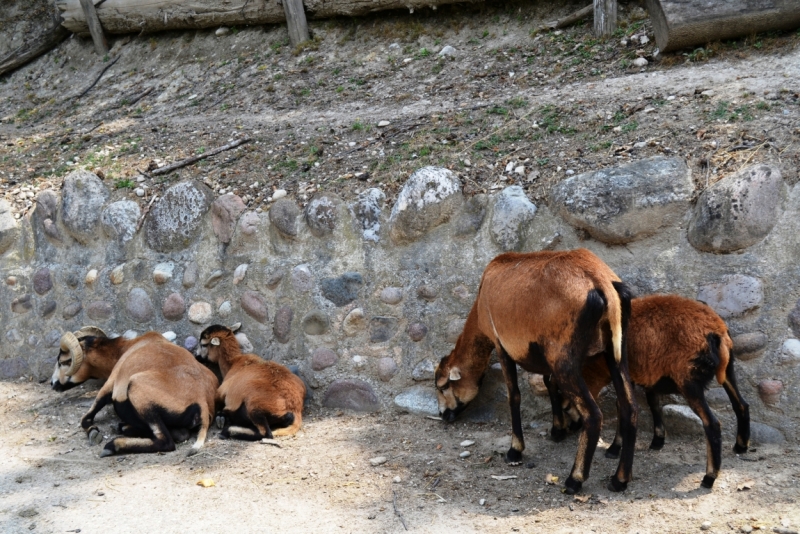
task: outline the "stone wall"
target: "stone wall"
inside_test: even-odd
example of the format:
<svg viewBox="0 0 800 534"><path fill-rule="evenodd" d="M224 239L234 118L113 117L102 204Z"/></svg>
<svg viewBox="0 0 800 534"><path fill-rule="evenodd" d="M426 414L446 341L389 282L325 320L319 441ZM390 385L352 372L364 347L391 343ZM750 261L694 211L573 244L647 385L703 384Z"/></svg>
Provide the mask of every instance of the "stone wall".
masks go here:
<svg viewBox="0 0 800 534"><path fill-rule="evenodd" d="M205 185L192 181L175 184L147 210L132 200L116 200L100 179L85 170L68 175L61 192L39 192L31 215L18 220L0 200L0 326L0 377L50 376L62 333L91 323L120 336L155 329L193 350L199 332L209 324L242 322L241 343L261 356L295 366L311 387L315 403L335 408L374 410L401 408L424 413L436 411L432 379L435 362L451 350L474 299L481 272L490 259L501 252L589 247L639 293L670 292L706 301L726 320L732 333L740 387L752 407L754 440L778 442L796 437L800 349L800 186L787 187L777 166L755 165L713 184L695 199L691 172L680 158L658 158L568 178L552 189L550 206L532 204L516 185L488 195L464 196L457 176L447 169L427 167L412 174L393 205L386 204L384 192L373 187L348 200L320 193L303 208L277 191L267 211L250 211L235 194L215 198ZM483 420L504 416L505 390L495 364L476 407L466 416ZM722 389L713 383L708 399L729 430L734 416ZM540 417L550 410L545 398L526 391L526 414Z"/></svg>

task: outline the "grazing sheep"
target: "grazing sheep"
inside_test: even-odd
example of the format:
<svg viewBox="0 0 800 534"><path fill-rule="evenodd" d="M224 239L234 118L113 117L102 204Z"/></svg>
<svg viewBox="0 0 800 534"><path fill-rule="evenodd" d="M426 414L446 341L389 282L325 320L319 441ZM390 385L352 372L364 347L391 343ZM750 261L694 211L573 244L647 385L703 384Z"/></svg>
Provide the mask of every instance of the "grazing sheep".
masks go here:
<svg viewBox="0 0 800 534"><path fill-rule="evenodd" d="M529 371L553 376L559 388L578 410L584 422L575 462L564 487L567 493L576 493L587 478L602 424L602 415L581 374L584 361L591 355L604 353L620 400L619 415L623 440L622 455L616 474L610 478L609 489L623 491L631 477L636 428L636 409L626 363L625 342L630 296L627 288L606 264L585 248L571 251L544 251L524 254L508 253L494 258L484 271L477 297L453 351L441 360L435 371L435 385L438 392L440 413L446 421L451 421L476 396L492 350L496 349L507 384L512 421L512 444L505 458L509 464L519 464L524 450L520 412L520 394L517 382L516 364Z"/></svg>
<svg viewBox="0 0 800 534"><path fill-rule="evenodd" d="M78 335L68 332L62 336L57 371L63 370L64 382L60 379L53 383L54 390L77 385L70 379L79 375L80 368L86 365L93 369L112 369L89 411L82 417L81 424L92 442L99 443L102 437L94 421L95 415L110 402L123 422L119 427L124 437L113 438L105 446L100 456L129 453L171 451L176 448L170 429L186 429L200 426L197 439L189 453L194 454L203 446L214 411L214 394L219 383L211 371L195 360L190 352L168 341L158 332L149 332L132 339L106 337L101 331L94 331L92 335Z"/></svg>
<svg viewBox="0 0 800 534"><path fill-rule="evenodd" d="M222 406L217 424L224 423L220 436L254 441L275 436L295 435L301 426L306 387L302 380L281 364L265 360L253 354L243 354L234 332L240 328L238 324L231 328L215 324L207 328L201 333L197 354L199 358L218 364L223 378L216 395L217 406Z"/></svg>
<svg viewBox="0 0 800 534"><path fill-rule="evenodd" d="M649 448L659 450L664 446L665 430L659 398L661 394L680 393L702 421L707 441L707 464L706 473L700 485L710 489L718 476L721 463L721 425L707 403L704 392L714 378L722 385L728 396L737 419L737 437L733 448L736 453L746 452L749 446L750 428L749 406L738 390L734 370L734 361L730 354L732 343L725 323L710 307L703 303L674 295L653 295L632 300L632 308L628 336L629 371L632 381L645 389L647 401L653 417L654 435ZM593 358L584 365L583 376L594 398L610 381L610 375L602 358ZM618 456L622 440L618 433L605 455L613 459Z"/></svg>

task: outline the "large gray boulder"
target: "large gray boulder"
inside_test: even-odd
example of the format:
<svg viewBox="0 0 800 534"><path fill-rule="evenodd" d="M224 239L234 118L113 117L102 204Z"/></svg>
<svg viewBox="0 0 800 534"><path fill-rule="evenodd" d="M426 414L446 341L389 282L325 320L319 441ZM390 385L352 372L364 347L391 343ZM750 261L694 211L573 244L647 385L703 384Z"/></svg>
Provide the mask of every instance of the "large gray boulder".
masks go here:
<svg viewBox="0 0 800 534"><path fill-rule="evenodd" d="M89 244L96 236L96 231L103 206L110 196L109 191L98 177L93 173L83 170L77 170L69 174L64 180L62 195L62 207L61 214L64 226L69 234L80 243Z"/></svg>
<svg viewBox="0 0 800 534"><path fill-rule="evenodd" d="M392 210L389 220L389 234L395 243L407 243L417 240L439 225L448 221L463 204L460 182L452 171L438 167L423 167L412 174L402 189Z"/></svg>
<svg viewBox="0 0 800 534"><path fill-rule="evenodd" d="M334 230L340 217L340 212L343 206L343 202L335 195L329 193L325 193L314 197L308 204L305 211L305 218L311 232L315 237L323 237L332 233Z"/></svg>
<svg viewBox="0 0 800 534"><path fill-rule="evenodd" d="M4 200L0 199L0 255L7 251L16 240L19 233L19 226L11 211L10 205Z"/></svg>
<svg viewBox="0 0 800 534"><path fill-rule="evenodd" d="M696 299L709 305L723 319L742 316L749 311L758 307L762 304L764 296L761 281L755 278L740 274L724 276L721 281L701 286Z"/></svg>
<svg viewBox="0 0 800 534"><path fill-rule="evenodd" d="M698 199L688 231L688 238L691 244L699 250L708 252L725 253L742 249L758 243L771 231L780 216L784 185L780 170L776 167L769 165L757 165L745 168L734 175L723 179L708 188Z"/></svg>
<svg viewBox="0 0 800 534"><path fill-rule="evenodd" d="M195 181L185 181L177 184L169 188L159 200L155 202L145 224L145 233L148 246L158 252L166 252L182 250L186 248L193 242L199 234L204 217L208 211L211 203L211 195L209 189L204 185Z"/></svg>
<svg viewBox="0 0 800 534"><path fill-rule="evenodd" d="M128 200L123 200L111 204L102 212L101 219L102 228L108 237L116 240L120 245L124 245L133 238L136 232L138 221L141 215L141 210L139 206L136 202Z"/></svg>
<svg viewBox="0 0 800 534"><path fill-rule="evenodd" d="M611 244L623 244L654 235L662 228L674 225L688 209L693 189L690 171L683 160L679 158L655 157L619 167L586 173L569 178L556 185L551 194L551 203L557 213L571 225L587 231L598 240Z"/></svg>
<svg viewBox="0 0 800 534"><path fill-rule="evenodd" d="M221 242L226 244L230 242L233 236L237 221L241 213L245 211L247 206L239 196L232 194L225 194L216 199L211 205L212 227L215 234Z"/></svg>
<svg viewBox="0 0 800 534"><path fill-rule="evenodd" d="M490 227L492 238L500 247L504 251L517 250L523 241L525 231L533 219L537 209L535 205L529 200L521 186L511 186L504 189L497 198L495 203Z"/></svg>

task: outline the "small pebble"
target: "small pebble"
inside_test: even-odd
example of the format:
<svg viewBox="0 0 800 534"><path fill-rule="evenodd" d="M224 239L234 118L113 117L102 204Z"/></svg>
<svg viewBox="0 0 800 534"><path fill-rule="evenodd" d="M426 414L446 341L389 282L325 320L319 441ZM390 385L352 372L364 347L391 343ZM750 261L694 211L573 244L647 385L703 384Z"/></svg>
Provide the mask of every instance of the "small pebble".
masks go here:
<svg viewBox="0 0 800 534"><path fill-rule="evenodd" d="M378 127L385 127L390 125L391 123L390 121L386 120L382 120L378 123Z"/></svg>
<svg viewBox="0 0 800 534"><path fill-rule="evenodd" d="M401 482L401 478L400 476L396 476L393 478L393 482L395 483L399 483Z"/></svg>
<svg viewBox="0 0 800 534"><path fill-rule="evenodd" d="M701 530L708 530L710 529L712 524L711 523L710 521L706 521L702 523L700 527Z"/></svg>
<svg viewBox="0 0 800 534"><path fill-rule="evenodd" d="M382 456L378 456L380 457L375 457L369 460L370 464L374 466L378 466L383 464L387 462L389 458Z"/></svg>
<svg viewBox="0 0 800 534"><path fill-rule="evenodd" d="M279 189L273 192L272 198L273 200L277 200L279 199L287 196L287 191L283 189Z"/></svg>
<svg viewBox="0 0 800 534"><path fill-rule="evenodd" d="M751 533L753 530L752 526L748 525L744 525L738 530L741 532L747 534Z"/></svg>
<svg viewBox="0 0 800 534"><path fill-rule="evenodd" d="M471 454L471 452L469 451L462 451L459 456L462 458L466 458L470 456Z"/></svg>
<svg viewBox="0 0 800 534"><path fill-rule="evenodd" d="M465 440L460 443L461 448L462 447L468 447L474 444L476 442L472 440Z"/></svg>
<svg viewBox="0 0 800 534"><path fill-rule="evenodd" d="M479 505L484 506L486 502L486 499L483 499L483 498L479 500Z"/></svg>

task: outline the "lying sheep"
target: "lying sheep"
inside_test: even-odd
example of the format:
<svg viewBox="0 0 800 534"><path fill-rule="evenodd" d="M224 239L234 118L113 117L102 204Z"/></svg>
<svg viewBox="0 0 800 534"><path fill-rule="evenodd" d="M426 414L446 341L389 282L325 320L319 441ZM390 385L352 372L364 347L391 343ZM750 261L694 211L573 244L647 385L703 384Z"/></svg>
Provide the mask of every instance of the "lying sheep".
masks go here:
<svg viewBox="0 0 800 534"><path fill-rule="evenodd" d="M628 337L629 370L632 381L645 388L646 396L653 418L654 434L650 448L658 451L664 445L665 431L659 399L660 394L680 393L702 421L707 440L707 469L701 485L707 488L712 487L719 473L721 461L721 425L707 403L704 392L715 377L727 393L737 419L737 437L733 448L736 453L746 452L749 446L750 428L749 406L738 390L734 370L734 361L730 354L732 343L725 323L712 309L703 303L673 295L654 295L631 300L632 309ZM583 375L594 399L612 379L603 358L591 358L584 367ZM618 457L622 441L619 432L605 455L612 458ZM551 399L555 407L559 401ZM558 418L554 418L554 426L558 424Z"/></svg>
<svg viewBox="0 0 800 534"><path fill-rule="evenodd" d="M84 365L92 369L112 369L89 411L81 418L81 425L93 443L99 443L102 437L93 420L97 413L109 403L113 403L116 412L123 422L119 429L125 436L112 439L104 447L101 456L129 453L171 451L176 449L170 428L193 428L200 426L197 439L189 453L195 454L203 445L214 413L214 395L219 382L211 371L195 360L190 352L168 341L158 332L149 332L132 339L106 337L99 329L90 335L82 329L77 336L69 331L62 336L56 371L63 370L64 381L60 378L53 383L54 389L72 387L77 384L70 381Z"/></svg>
<svg viewBox="0 0 800 534"><path fill-rule="evenodd" d="M200 336L197 357L218 364L223 380L216 394L217 407L221 407L218 423L223 426L220 436L253 441L269 438L296 434L301 426L306 387L302 380L284 366L274 362L265 360L253 354L243 354L234 333L239 327L238 323L232 329L217 324L206 328Z"/></svg>
<svg viewBox="0 0 800 534"><path fill-rule="evenodd" d="M107 380L118 360L118 355L97 359L87 360L83 357L75 358L62 347L51 380L51 387L56 391L62 392L70 389L90 379L96 379ZM107 337L103 330L95 326L85 326L73 334L78 341L91 337Z"/></svg>
<svg viewBox="0 0 800 534"><path fill-rule="evenodd" d="M611 477L608 488L614 491L623 491L631 477L636 428L636 410L632 387L627 372L624 339L630 307L630 295L626 287L607 265L585 248L571 251L544 251L524 254L508 253L494 258L484 271L477 297L453 351L441 360L435 371L435 385L438 393L440 414L449 422L476 396L493 348L497 352L507 384L512 421L512 444L505 458L509 464L519 464L524 450L516 365L530 372L553 374L560 389L577 408L584 422L575 462L564 487L567 493L576 493L587 478L600 433L602 415L581 374L584 361L593 354L605 353L619 399L619 417L624 438L622 456L616 474Z"/></svg>

